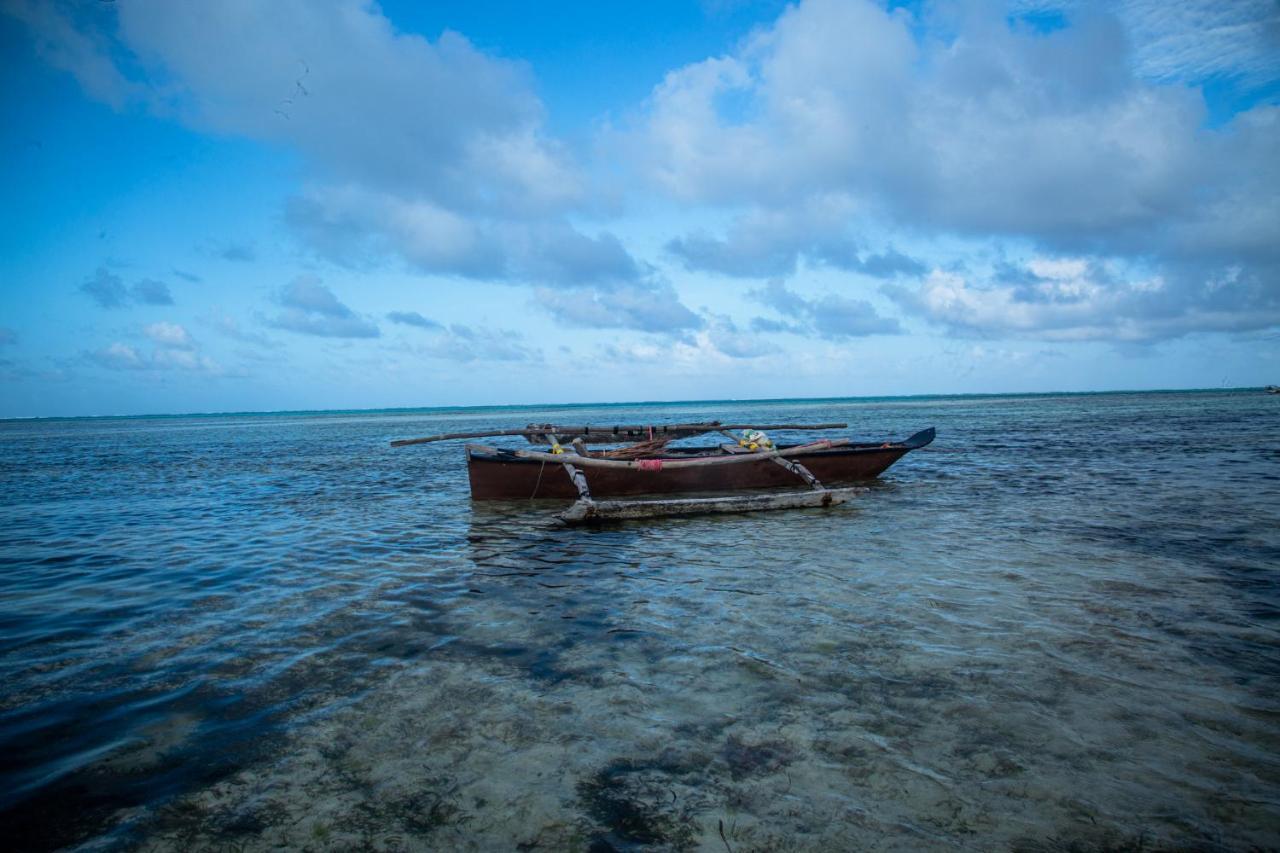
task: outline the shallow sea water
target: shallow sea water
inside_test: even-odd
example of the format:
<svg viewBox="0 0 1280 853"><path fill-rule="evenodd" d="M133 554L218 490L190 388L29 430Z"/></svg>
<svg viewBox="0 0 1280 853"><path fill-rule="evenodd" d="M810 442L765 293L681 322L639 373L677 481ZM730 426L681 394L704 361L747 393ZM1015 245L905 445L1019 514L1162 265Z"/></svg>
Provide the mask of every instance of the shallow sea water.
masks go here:
<svg viewBox="0 0 1280 853"><path fill-rule="evenodd" d="M610 850L1243 850L1280 844L1280 400L1256 391L500 410L496 411L0 422L0 835L11 849ZM388 448L388 438L546 421L647 422L665 415L674 420L848 420L855 435L886 440L936 425L938 442L901 460L866 494L840 508L562 528L551 520L558 503L471 504L460 445Z"/></svg>

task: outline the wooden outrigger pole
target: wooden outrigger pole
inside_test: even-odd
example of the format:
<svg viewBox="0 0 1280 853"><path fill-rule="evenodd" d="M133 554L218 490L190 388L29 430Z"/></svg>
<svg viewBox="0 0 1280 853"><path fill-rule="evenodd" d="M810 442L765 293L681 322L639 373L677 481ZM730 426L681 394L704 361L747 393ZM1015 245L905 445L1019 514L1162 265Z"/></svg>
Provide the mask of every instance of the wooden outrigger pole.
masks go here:
<svg viewBox="0 0 1280 853"><path fill-rule="evenodd" d="M549 434L572 438L580 438L589 443L617 443L646 437L651 438L663 437L684 438L709 432L733 429L752 429L764 431L844 429L847 423L803 424L739 424L727 425L716 422L654 425L623 425L599 427L586 425L574 426L530 424L524 428L438 434L419 438L392 440L390 444L395 447L451 440L507 436L523 436L529 438L543 438Z"/></svg>
<svg viewBox="0 0 1280 853"><path fill-rule="evenodd" d="M579 500L558 517L567 524L578 524L612 520L638 519L674 515L687 515L717 513L742 513L777 509L832 506L843 503L854 495L868 491L864 486L802 492L706 498L645 500L611 500L599 501Z"/></svg>

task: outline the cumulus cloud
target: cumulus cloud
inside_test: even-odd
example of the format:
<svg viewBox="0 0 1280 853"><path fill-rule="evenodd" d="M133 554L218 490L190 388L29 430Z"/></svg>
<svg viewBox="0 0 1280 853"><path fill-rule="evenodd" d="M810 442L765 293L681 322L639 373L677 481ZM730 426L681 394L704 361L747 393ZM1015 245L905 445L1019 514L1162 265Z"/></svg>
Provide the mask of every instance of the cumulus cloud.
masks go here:
<svg viewBox="0 0 1280 853"><path fill-rule="evenodd" d="M420 271L535 285L535 301L558 321L569 326L671 331L696 327L700 322L669 284L653 268L634 259L616 236L606 231L590 236L560 221L518 222L477 219L451 212L425 200L410 200L356 186L316 188L291 203L287 217L329 259L351 267L371 266L388 256L398 256Z"/></svg>
<svg viewBox="0 0 1280 853"><path fill-rule="evenodd" d="M997 16L968 15L954 40L917 43L906 11L889 12L865 0L811 0L791 8L734 55L708 60L670 73L651 98L644 136L650 173L675 194L696 200L770 202L788 209L835 190L914 221L927 220L948 228L1025 233L1098 234L1107 229L1163 217L1171 203L1191 201L1181 182L1191 176L1202 109L1197 95L1180 88L1137 86L1125 64L1123 33L1114 21L1098 16L1049 34L1015 31ZM748 120L735 121L722 105L728 97L749 101Z"/></svg>
<svg viewBox="0 0 1280 853"><path fill-rule="evenodd" d="M727 316L712 314L706 330L706 339L717 351L731 358L740 359L750 359L772 354L780 351L779 347L757 334L741 329Z"/></svg>
<svg viewBox="0 0 1280 853"><path fill-rule="evenodd" d="M165 323L160 323L147 327L146 333L157 345L148 352L122 342L115 342L105 347L83 354L84 360L99 367L119 371L164 371L177 370L210 374L222 373L221 367L213 360L199 354L189 336L181 326Z"/></svg>
<svg viewBox="0 0 1280 853"><path fill-rule="evenodd" d="M543 111L525 66L482 53L461 35L447 30L434 40L396 30L375 4L350 0L319 4L293 0L269 4L230 2L184 8L159 0L116 3L114 31L93 30L54 7L41 19L25 16L30 27L53 43L62 44L80 36L97 44L97 62L121 77L120 68L132 68L165 85L145 87L144 103L156 112L176 117L193 128L287 144L299 151L317 171L338 180L429 198L446 207L480 209L494 206L541 212L558 207L578 193L579 181L557 144L542 131ZM111 63L112 53L125 55L131 63Z"/></svg>
<svg viewBox="0 0 1280 853"><path fill-rule="evenodd" d="M597 287L638 280L648 273L645 267L634 259L614 234L603 232L590 236L557 219L532 222L479 218L450 210L428 200L352 185L315 187L293 200L289 206L286 219L324 255L339 264L358 267L373 264L389 256L403 258L412 268L429 273L447 273L467 278L519 282L553 282L560 286Z"/></svg>
<svg viewBox="0 0 1280 853"><path fill-rule="evenodd" d="M888 285L884 291L905 310L961 335L998 335L1063 341L1102 340L1143 343L1204 331L1239 332L1267 328L1280 322L1280 300L1267 293L1267 283L1252 277L1240 267L1234 267L1219 276L1192 275L1180 280L1157 274L1139 275L1110 264L1082 258L1035 258L1024 265L1000 265L987 278L935 270L918 286Z"/></svg>
<svg viewBox="0 0 1280 853"><path fill-rule="evenodd" d="M411 267L425 272L444 273L473 278L503 278L507 276L506 245L491 222L457 213L425 198L408 198L354 184L314 187L290 201L285 219L320 253L336 263L357 268L377 264L389 256L403 258Z"/></svg>
<svg viewBox="0 0 1280 853"><path fill-rule="evenodd" d="M836 268L881 278L914 272L910 259L890 248L886 255L864 254L863 241L853 233L850 222L857 215L858 205L846 192L817 193L790 206L774 207L754 206L734 218L722 238L701 230L669 241L666 247L689 270L708 271L731 276L768 278L793 275L801 258L812 265Z"/></svg>
<svg viewBox="0 0 1280 853"><path fill-rule="evenodd" d="M920 277L925 264L893 250L865 255L849 236L867 224L963 239L979 254L1002 241L1046 253L1147 262L1169 283L1158 307L1147 300L1115 299L1116 310L1159 310L1182 318L1167 328L1220 328L1224 313L1265 314L1280 288L1280 242L1273 239L1280 212L1280 108L1263 104L1219 126L1210 125L1200 91L1167 82L1147 54L1133 54L1134 3L1115 16L1087 3L1067 10L1067 25L1048 31L1022 25L989 6L932 7L924 20L862 0L804 0L746 40L738 50L671 71L654 90L627 149L654 183L679 200L742 210L723 236L696 233L676 238L667 247L688 267L737 275L790 275L799 258L877 276ZM1252 297L1207 313L1198 294L1233 274L1251 283L1239 291ZM1249 33L1275 32L1275 14L1252 6ZM1165 22L1190 50L1199 28ZM1219 14L1199 3L1199 16L1234 20L1239 9ZM814 216L833 199L840 201L830 216ZM1207 67L1192 74L1204 79L1215 73ZM1145 4L1150 16L1164 15L1155 5Z"/></svg>
<svg viewBox="0 0 1280 853"><path fill-rule="evenodd" d="M5 13L24 23L32 34L35 51L52 66L72 74L89 95L116 108L121 108L128 102L145 95L145 87L129 80L118 70L110 55L110 42L104 35L82 25L87 22L75 20L71 11L41 0L10 0L0 7L0 13Z"/></svg>
<svg viewBox="0 0 1280 853"><path fill-rule="evenodd" d="M830 267L881 279L920 275L928 270L925 264L890 247L880 253L859 251L858 240L846 233L823 233L824 229L806 222L807 217L793 215L789 212L770 211L749 214L736 220L722 239L701 231L672 239L666 246L667 250L681 260L687 270L713 272L728 276L761 278L784 277L794 274L802 258L812 265Z"/></svg>
<svg viewBox="0 0 1280 853"><path fill-rule="evenodd" d="M202 318L203 322L214 329L218 334L239 342L269 349L279 347L278 343L259 333L246 330L230 315L218 311L214 311Z"/></svg>
<svg viewBox="0 0 1280 853"><path fill-rule="evenodd" d="M569 214L591 204L581 168L545 129L544 110L525 65L484 53L459 34L447 31L434 39L397 31L376 5L354 0L317 4L294 0L265 5L237 2L182 9L158 0L135 0L97 17L114 25L89 27L86 21L56 6L45 16L27 16L27 23L54 43L79 33L99 48L99 60L147 81L164 81L132 94L134 101L200 131L234 134L287 146L298 152L307 169L308 185L287 205L286 220L306 243L328 259L361 268L399 259L418 272L583 290L582 300L600 304L591 322L622 322L629 325L688 324L692 315L667 288L649 285L650 272L610 233L585 234L569 222ZM305 312L277 318L288 327L323 334L368 334L372 327L346 317ZM615 292L625 286L643 291L631 298ZM241 258L247 253L230 246L223 256ZM569 319L582 313L563 309L555 314Z"/></svg>
<svg viewBox="0 0 1280 853"><path fill-rule="evenodd" d="M477 328L459 324L453 324L446 328L441 327L437 336L429 343L415 347L414 351L425 356L460 362L487 361L509 361L536 362L542 359L541 351L522 344L522 334L513 330Z"/></svg>
<svg viewBox="0 0 1280 853"><path fill-rule="evenodd" d="M126 287L120 276L112 273L105 267L99 267L93 276L78 287L80 291L91 298L98 306L107 309L120 309L132 304L160 306L174 304L168 287L162 282L151 279L143 279L137 282L131 287Z"/></svg>
<svg viewBox="0 0 1280 853"><path fill-rule="evenodd" d="M76 59L55 63L76 73L90 95L117 106L129 99L201 131L238 135L293 147L331 195L329 209L355 207L345 215L360 217L375 230L387 224L368 220L367 200L343 195L343 188L358 187L387 207L392 196L408 205L380 214L507 221L556 216L583 198L583 181L563 147L544 130L544 111L525 65L485 54L457 32L445 31L435 40L397 30L375 4L351 0L317 4L296 0L267 4L232 2L183 8L161 0L135 0L90 18L54 4L21 4L19 16L53 55L75 54ZM163 85L129 81L122 69ZM101 79L115 80L107 93L89 82ZM227 247L233 259L244 259L243 247ZM433 257L426 246L418 261Z"/></svg>
<svg viewBox="0 0 1280 853"><path fill-rule="evenodd" d="M373 265L386 256L399 256L421 272L447 273L468 278L538 285L534 300L562 324L580 327L675 331L695 327L701 322L680 300L674 289L650 267L635 260L614 234L605 232L590 236L556 220L532 223L477 219L457 214L425 200L411 200L354 186L314 189L290 205L288 218L327 258L349 266Z"/></svg>
<svg viewBox="0 0 1280 853"><path fill-rule="evenodd" d="M868 254L860 257L847 268L875 278L886 279L919 276L927 272L928 268L921 260L902 254L892 247L879 254Z"/></svg>
<svg viewBox="0 0 1280 853"><path fill-rule="evenodd" d="M564 325L599 329L618 328L650 332L673 333L701 327L704 323L699 316L681 303L672 287L666 283L650 283L643 285L587 292L575 290L558 290L539 287L535 292L535 301Z"/></svg>
<svg viewBox="0 0 1280 853"><path fill-rule="evenodd" d="M140 304L163 306L164 305L173 305L174 301L166 283L151 279L144 279L134 284L131 290L131 297Z"/></svg>
<svg viewBox="0 0 1280 853"><path fill-rule="evenodd" d="M1208 114L1200 84L1230 80L1257 87L1280 79L1273 2L1169 4L1138 0L1108 6L1071 0L1013 0L1012 9L988 4L877 4L863 0L800 0L727 53L674 69L654 88L633 126L601 148L682 203L715 209L728 226L673 235L666 250L688 270L760 278L792 276L805 265L885 280L897 305L957 332L1065 334L1064 317L1079 315L1081 336L1097 324L1049 299L1033 320L1003 321L990 294L1008 293L1010 310L1023 310L1036 287L1003 282L997 273L960 275L975 314L939 309L920 245L957 244L979 259L1001 253L1080 258L1108 268L1096 298L1148 335L1245 326L1270 315L1280 289L1280 157L1280 109L1267 101L1222 122ZM550 132L527 66L486 53L455 32L429 38L398 31L375 4L353 0L183 5L144 0L101 8L14 0L4 8L27 26L42 57L75 75L89 95L118 108L139 107L201 131L250 138L295 152L308 181L286 210L286 221L316 253L353 267L398 262L418 272L534 285L534 301L565 325L711 334L711 325L683 305L674 289L609 232L587 233L574 217L598 203L579 163ZM832 296L807 301L801 314L757 319L752 327L833 336L896 331L867 301ZM308 334L373 337L378 328L366 318L293 305L275 321ZM149 299L102 271L81 289L105 308ZM1062 26L1034 27L1020 11L1062 10ZM1158 278L1160 294L1136 295Z"/></svg>
<svg viewBox="0 0 1280 853"><path fill-rule="evenodd" d="M120 277L110 272L105 268L99 267L93 277L85 281L79 286L79 290L88 296L101 307L107 309L123 308L128 302L129 294Z"/></svg>
<svg viewBox="0 0 1280 853"><path fill-rule="evenodd" d="M89 358L100 366L117 370L140 370L147 369L150 365L135 347L123 343L117 342L88 354Z"/></svg>
<svg viewBox="0 0 1280 853"><path fill-rule="evenodd" d="M195 343L186 329L181 325L162 321L148 325L144 329L144 334L154 342L163 347L187 350L195 350Z"/></svg>
<svg viewBox="0 0 1280 853"><path fill-rule="evenodd" d="M240 262L251 262L256 260L257 255L256 250L252 243L228 243L218 251L218 255L225 260Z"/></svg>
<svg viewBox="0 0 1280 853"><path fill-rule="evenodd" d="M784 321L761 317L753 318L752 329L761 332L788 332L801 335L837 340L881 334L899 334L902 330L897 319L880 315L872 304L864 300L852 299L830 294L814 299L807 299L789 289L780 280L772 280L764 288L752 292L752 296L788 319Z"/></svg>
<svg viewBox="0 0 1280 853"><path fill-rule="evenodd" d="M357 314L342 302L314 276L299 276L279 291L276 297L284 311L268 321L273 327L308 335L341 338L372 338L380 336L380 330L373 322Z"/></svg>
<svg viewBox="0 0 1280 853"><path fill-rule="evenodd" d="M598 351L598 357L602 362L623 365L640 363L687 372L700 371L712 366L733 370L740 367L742 361L762 358L781 352L781 348L754 332L741 329L727 316L709 313L702 328L673 338L655 337L632 341L620 339L601 346Z"/></svg>
<svg viewBox="0 0 1280 853"><path fill-rule="evenodd" d="M441 323L430 319L417 312L409 311L394 311L388 313L386 316L388 320L400 324L413 326L418 328L431 330L444 328Z"/></svg>

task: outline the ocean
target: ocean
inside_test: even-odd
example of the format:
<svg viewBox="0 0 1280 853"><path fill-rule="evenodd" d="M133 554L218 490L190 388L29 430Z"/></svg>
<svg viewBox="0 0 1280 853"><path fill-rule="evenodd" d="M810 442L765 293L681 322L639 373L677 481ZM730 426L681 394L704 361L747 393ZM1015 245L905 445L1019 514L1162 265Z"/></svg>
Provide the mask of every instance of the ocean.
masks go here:
<svg viewBox="0 0 1280 853"><path fill-rule="evenodd" d="M1234 391L706 403L21 421L0 422L0 835L8 849L708 850L1240 850L1280 847L1280 396ZM472 504L459 443L389 448L389 439L538 422L700 421L847 421L855 437L887 441L935 425L938 441L903 458L864 494L839 508L642 521L578 530L554 522L555 502Z"/></svg>

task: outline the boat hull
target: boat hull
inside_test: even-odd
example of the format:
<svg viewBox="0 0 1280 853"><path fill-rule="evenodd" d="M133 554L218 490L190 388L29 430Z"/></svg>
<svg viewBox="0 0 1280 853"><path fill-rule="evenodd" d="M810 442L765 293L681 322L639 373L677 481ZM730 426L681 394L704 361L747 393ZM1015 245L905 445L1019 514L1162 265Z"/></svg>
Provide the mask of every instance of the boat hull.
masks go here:
<svg viewBox="0 0 1280 853"><path fill-rule="evenodd" d="M783 488L794 488L805 485L797 476L768 458L738 464L651 470L596 468L585 469L592 497L674 494ZM539 498L575 499L579 496L564 466L539 461L485 453L469 448L467 453L471 495L475 500L515 500ZM826 486L853 483L875 478L914 447L894 445L887 447L857 447L820 450L791 457L791 461L800 463Z"/></svg>

